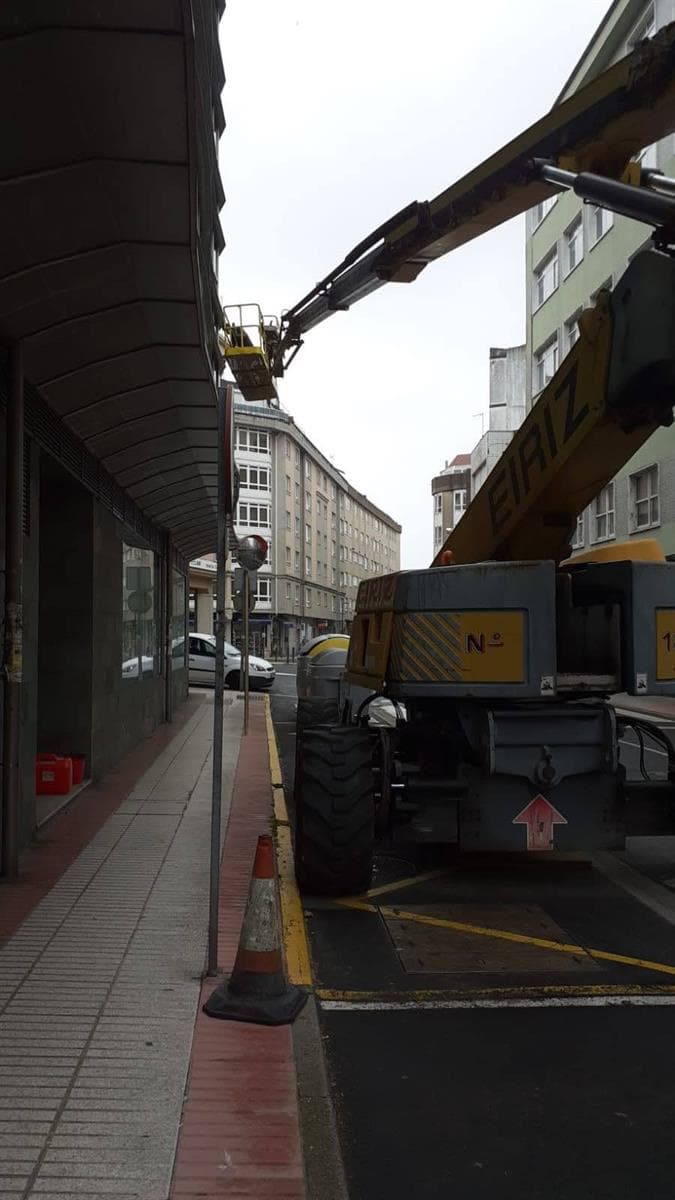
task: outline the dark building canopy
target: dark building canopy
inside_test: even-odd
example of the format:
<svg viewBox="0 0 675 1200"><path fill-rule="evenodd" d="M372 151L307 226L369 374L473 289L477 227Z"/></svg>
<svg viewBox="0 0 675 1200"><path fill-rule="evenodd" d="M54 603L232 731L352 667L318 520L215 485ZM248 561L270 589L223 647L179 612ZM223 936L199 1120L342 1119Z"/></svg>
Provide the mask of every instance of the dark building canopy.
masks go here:
<svg viewBox="0 0 675 1200"><path fill-rule="evenodd" d="M5 343L22 340L26 376L50 406L151 519L169 529L178 549L189 557L211 548L215 541L217 328L220 318L214 263L223 243L218 214L223 198L217 163L217 137L224 127L219 95L224 80L218 42L219 6L211 0L113 0L101 5L84 0L13 0L0 8L0 104L5 115L0 163L0 335Z"/></svg>

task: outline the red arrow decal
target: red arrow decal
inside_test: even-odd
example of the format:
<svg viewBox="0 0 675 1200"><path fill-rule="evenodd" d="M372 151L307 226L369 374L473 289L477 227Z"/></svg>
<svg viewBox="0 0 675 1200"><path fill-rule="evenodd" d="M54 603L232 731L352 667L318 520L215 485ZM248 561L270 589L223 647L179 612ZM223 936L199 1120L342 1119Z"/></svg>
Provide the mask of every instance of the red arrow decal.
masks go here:
<svg viewBox="0 0 675 1200"><path fill-rule="evenodd" d="M559 824L568 824L567 820L563 817L550 801L538 793L513 820L513 824L523 824L527 826L527 850L537 851L553 850L553 826Z"/></svg>

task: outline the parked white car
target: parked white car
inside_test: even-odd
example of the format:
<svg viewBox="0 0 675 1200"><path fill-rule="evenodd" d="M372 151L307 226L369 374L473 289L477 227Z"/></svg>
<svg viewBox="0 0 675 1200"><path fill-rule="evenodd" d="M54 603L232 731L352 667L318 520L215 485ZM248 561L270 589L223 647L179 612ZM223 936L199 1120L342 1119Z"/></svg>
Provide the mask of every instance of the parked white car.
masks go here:
<svg viewBox="0 0 675 1200"><path fill-rule="evenodd" d="M215 680L216 640L213 634L189 633L189 683L213 686ZM251 690L265 690L271 687L275 678L275 668L271 663L261 658L249 655L249 685ZM241 676L241 653L237 648L226 642L224 647L225 655L225 686L231 689L238 689L243 683Z"/></svg>

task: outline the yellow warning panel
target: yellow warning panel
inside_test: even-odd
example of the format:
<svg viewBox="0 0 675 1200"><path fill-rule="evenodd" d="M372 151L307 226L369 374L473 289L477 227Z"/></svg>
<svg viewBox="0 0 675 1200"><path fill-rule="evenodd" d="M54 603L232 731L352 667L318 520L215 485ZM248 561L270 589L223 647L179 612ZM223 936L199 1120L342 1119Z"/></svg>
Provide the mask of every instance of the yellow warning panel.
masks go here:
<svg viewBox="0 0 675 1200"><path fill-rule="evenodd" d="M404 682L465 683L520 683L525 681L525 613L517 610L483 610L479 611L417 612L395 617L390 662L391 679Z"/></svg>
<svg viewBox="0 0 675 1200"><path fill-rule="evenodd" d="M525 681L525 627L524 614L519 611L500 611L462 612L457 613L462 651L461 658L462 677L466 682L520 683Z"/></svg>
<svg viewBox="0 0 675 1200"><path fill-rule="evenodd" d="M675 609L657 609L656 614L656 680L675 680Z"/></svg>

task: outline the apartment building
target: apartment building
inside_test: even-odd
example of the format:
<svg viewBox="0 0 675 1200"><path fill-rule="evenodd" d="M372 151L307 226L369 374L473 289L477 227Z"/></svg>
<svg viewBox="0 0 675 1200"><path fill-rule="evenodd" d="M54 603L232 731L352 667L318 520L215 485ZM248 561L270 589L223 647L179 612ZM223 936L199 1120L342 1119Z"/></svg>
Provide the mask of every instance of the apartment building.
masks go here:
<svg viewBox="0 0 675 1200"><path fill-rule="evenodd" d="M238 536L258 532L269 542L269 556L254 578L255 605L250 622L252 645L257 652L282 657L295 654L304 640L322 632L349 630L354 612L357 588L362 579L399 570L401 525L350 484L345 477L306 436L289 414L281 408L235 400L235 458L241 479L235 526ZM213 608L215 561L209 556L190 565L191 625L202 627ZM242 639L242 621L232 610L231 563L226 588L227 637L237 645Z"/></svg>
<svg viewBox="0 0 675 1200"><path fill-rule="evenodd" d="M471 497L471 454L457 454L450 462L446 460L445 467L431 480L431 486L433 505L433 551L432 558L436 555L447 537L462 516Z"/></svg>
<svg viewBox="0 0 675 1200"><path fill-rule="evenodd" d="M471 478L471 496L476 494L509 444L515 432L520 426L526 414L526 345L507 348L491 348L489 366L489 400L488 427L472 451L470 456Z"/></svg>
<svg viewBox="0 0 675 1200"><path fill-rule="evenodd" d="M651 241L647 226L614 215L601 208L583 204L569 191L537 206L527 217L527 391L529 408L578 337L578 319L583 308L592 304L600 289L614 285L634 255ZM675 553L675 426L656 433L579 518L573 544L576 550L612 540L657 535L667 553ZM675 18L675 0L615 0L571 75L560 96L560 102ZM675 172L675 134L644 150L642 163L672 176Z"/></svg>
<svg viewBox="0 0 675 1200"><path fill-rule="evenodd" d="M433 505L433 556L437 554L444 541L460 519L469 501L481 487L522 422L526 411L526 346L507 348L491 347L489 366L489 404L488 427L470 454L459 454L450 462L446 461L445 468L431 480Z"/></svg>

